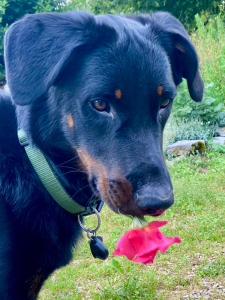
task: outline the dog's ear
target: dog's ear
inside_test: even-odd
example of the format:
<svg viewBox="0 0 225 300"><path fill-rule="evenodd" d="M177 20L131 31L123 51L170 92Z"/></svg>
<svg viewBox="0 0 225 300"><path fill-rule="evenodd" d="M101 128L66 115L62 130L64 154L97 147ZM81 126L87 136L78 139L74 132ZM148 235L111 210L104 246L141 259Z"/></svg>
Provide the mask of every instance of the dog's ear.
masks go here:
<svg viewBox="0 0 225 300"><path fill-rule="evenodd" d="M170 59L173 73L174 80L176 85L180 84L184 77L187 81L189 92L192 99L197 102L201 101L203 97L204 87L203 81L200 74L199 67L198 57L195 49L193 45L187 32L181 23L174 17L168 13L162 13L154 13L152 17L153 22L153 26L156 25L155 29L159 35L160 42L163 47L167 52Z"/></svg>
<svg viewBox="0 0 225 300"><path fill-rule="evenodd" d="M112 36L112 29L103 25L97 24L94 16L84 13L64 13L62 14L52 13L29 15L18 21L11 26L7 32L5 38L5 55L6 73L7 81L11 91L12 97L16 104L20 105L24 105L28 104L44 95L48 89L57 79L72 54L75 54L74 56L78 61L80 57L76 57L76 51L81 48L92 44L98 45L98 40L102 41L103 37L98 36L104 33L104 36ZM83 51L77 51L80 53Z"/></svg>

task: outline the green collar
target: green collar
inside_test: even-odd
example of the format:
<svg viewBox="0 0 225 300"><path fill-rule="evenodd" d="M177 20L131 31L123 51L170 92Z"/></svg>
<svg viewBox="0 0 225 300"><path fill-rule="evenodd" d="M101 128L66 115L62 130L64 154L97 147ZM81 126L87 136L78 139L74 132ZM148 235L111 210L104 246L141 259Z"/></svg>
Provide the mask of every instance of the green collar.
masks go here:
<svg viewBox="0 0 225 300"><path fill-rule="evenodd" d="M92 214L87 212L87 208L79 204L66 192L64 188L61 184L51 168L46 158L39 148L29 143L27 136L24 130L20 129L18 132L18 136L21 146L23 146L30 161L40 180L45 188L49 193L54 200L63 208L67 211L72 214Z"/></svg>

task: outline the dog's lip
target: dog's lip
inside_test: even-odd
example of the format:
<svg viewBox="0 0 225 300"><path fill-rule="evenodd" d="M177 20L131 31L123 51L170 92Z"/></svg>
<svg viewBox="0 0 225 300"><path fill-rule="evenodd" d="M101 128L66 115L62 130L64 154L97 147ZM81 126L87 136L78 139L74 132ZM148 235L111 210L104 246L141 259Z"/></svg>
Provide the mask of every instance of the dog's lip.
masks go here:
<svg viewBox="0 0 225 300"><path fill-rule="evenodd" d="M165 215L165 210L161 209L159 209L153 212L148 213L146 214L154 217L158 217L163 215L164 213Z"/></svg>
<svg viewBox="0 0 225 300"><path fill-rule="evenodd" d="M157 210L139 210L137 214L137 216L146 217L144 216L159 217L161 216L166 213L164 212L167 211L163 209L159 209Z"/></svg>
<svg viewBox="0 0 225 300"><path fill-rule="evenodd" d="M112 210L116 212L116 213L120 213L124 215L128 215L134 217L146 217L144 216L158 217L162 216L165 212L166 210L161 209L149 211L146 211L139 209L137 206L136 209L128 210L121 207L120 209L117 209L111 206Z"/></svg>

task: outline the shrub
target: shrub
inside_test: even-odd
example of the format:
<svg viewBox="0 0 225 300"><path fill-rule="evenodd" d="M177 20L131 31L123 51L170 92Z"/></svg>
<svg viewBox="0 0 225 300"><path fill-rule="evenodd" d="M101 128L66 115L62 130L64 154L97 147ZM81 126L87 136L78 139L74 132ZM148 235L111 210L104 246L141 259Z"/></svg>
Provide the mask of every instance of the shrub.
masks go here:
<svg viewBox="0 0 225 300"><path fill-rule="evenodd" d="M184 140L192 140L201 139L207 141L211 139L214 135L216 130L216 126L215 125L207 124L202 121L198 119L192 119L184 120L186 119L180 120L178 121L172 118L169 122L165 130L164 144L166 146L177 141Z"/></svg>
<svg viewBox="0 0 225 300"><path fill-rule="evenodd" d="M222 99L214 97L214 91L216 87L214 83L205 84L204 101L201 103L197 103L191 100L185 83L183 83L178 91L178 95L175 101L173 109L173 116L177 121L185 119L188 120L198 119L204 123L208 124L213 125L217 123L221 123L225 117L224 115L225 107L224 101Z"/></svg>

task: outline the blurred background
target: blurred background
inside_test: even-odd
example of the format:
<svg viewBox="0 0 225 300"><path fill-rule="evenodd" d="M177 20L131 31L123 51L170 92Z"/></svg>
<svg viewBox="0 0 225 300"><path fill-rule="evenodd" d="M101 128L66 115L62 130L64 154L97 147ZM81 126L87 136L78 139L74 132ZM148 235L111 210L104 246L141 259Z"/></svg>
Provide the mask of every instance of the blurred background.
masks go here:
<svg viewBox="0 0 225 300"><path fill-rule="evenodd" d="M198 139L211 140L216 134L218 126L225 126L225 89L224 85L225 73L225 0L203 0L199 1L191 0L113 0L110 1L106 0L0 0L0 85L5 84L5 79L3 55L3 39L4 33L9 25L26 14L31 13L56 11L54 12L77 10L89 11L96 14L110 13L115 14L128 14L149 13L160 10L171 12L174 15L184 24L191 35L193 41L197 48L199 53L202 71L206 87L204 104L199 105L191 102L184 83L180 88L180 91L176 100L173 112L166 135L166 144L172 143L178 140L185 139Z"/></svg>

